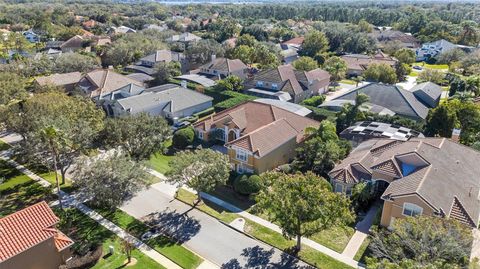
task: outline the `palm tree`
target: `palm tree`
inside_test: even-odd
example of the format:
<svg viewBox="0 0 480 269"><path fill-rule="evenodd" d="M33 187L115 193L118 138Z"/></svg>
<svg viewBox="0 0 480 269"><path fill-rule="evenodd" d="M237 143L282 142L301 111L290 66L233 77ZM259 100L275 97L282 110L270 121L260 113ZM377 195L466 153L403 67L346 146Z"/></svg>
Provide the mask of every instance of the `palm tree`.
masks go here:
<svg viewBox="0 0 480 269"><path fill-rule="evenodd" d="M58 149L59 141L61 140L61 136L59 131L54 127L52 126L48 126L42 130L41 136L44 139L48 142L49 146L49 150L51 154L51 156L53 160L55 176L56 182L57 192L59 204L61 209L63 209L62 201L60 191L60 185L57 171L58 153Z"/></svg>

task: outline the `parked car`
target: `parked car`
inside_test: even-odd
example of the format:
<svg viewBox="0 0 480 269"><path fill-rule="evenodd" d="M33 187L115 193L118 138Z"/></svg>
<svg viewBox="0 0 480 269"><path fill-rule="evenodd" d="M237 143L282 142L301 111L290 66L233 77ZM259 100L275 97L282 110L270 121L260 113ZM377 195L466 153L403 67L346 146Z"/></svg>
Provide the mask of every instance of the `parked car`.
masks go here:
<svg viewBox="0 0 480 269"><path fill-rule="evenodd" d="M422 70L424 69L420 66L413 66L412 68L416 70Z"/></svg>

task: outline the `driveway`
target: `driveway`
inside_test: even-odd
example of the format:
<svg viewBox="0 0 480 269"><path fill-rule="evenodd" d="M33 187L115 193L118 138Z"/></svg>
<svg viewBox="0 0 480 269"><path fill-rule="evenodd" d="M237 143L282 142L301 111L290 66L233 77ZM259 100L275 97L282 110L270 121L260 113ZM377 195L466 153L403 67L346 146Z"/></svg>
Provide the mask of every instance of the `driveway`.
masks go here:
<svg viewBox="0 0 480 269"><path fill-rule="evenodd" d="M208 215L172 198L169 190L162 190L161 185L154 184L151 188L141 192L123 205L121 209L138 219L142 219L166 228L166 232L173 236L187 247L201 256L223 268L309 268L307 265L280 251L236 231Z"/></svg>
<svg viewBox="0 0 480 269"><path fill-rule="evenodd" d="M329 101L334 99L342 95L355 88L356 88L356 85L347 84L343 83L339 83L339 86L337 86L335 92L329 92L326 94L326 98L325 101ZM369 82L361 82L363 83L359 83L358 87L360 87L369 84Z"/></svg>
<svg viewBox="0 0 480 269"><path fill-rule="evenodd" d="M409 90L413 88L416 84L417 77L408 76L406 77L406 81L399 83L395 84L398 86L400 86L407 90Z"/></svg>

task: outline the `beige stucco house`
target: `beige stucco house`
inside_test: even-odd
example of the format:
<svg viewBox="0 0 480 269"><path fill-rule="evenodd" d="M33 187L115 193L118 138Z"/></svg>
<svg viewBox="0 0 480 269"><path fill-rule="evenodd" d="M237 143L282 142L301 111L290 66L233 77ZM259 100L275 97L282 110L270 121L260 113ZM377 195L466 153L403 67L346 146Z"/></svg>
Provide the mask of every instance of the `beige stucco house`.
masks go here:
<svg viewBox="0 0 480 269"><path fill-rule="evenodd" d="M305 129L309 127L319 127L319 122L313 120L275 106L268 104L256 102L247 102L211 116L194 125L197 137L205 141L217 141L226 147L232 169L240 173L261 173L275 168L292 160L295 156L295 148L305 140Z"/></svg>
<svg viewBox="0 0 480 269"><path fill-rule="evenodd" d="M384 201L381 219L381 225L387 227L393 224L396 219L411 216L424 215L451 218L473 228L478 226L480 215L480 152L444 138L412 138L408 141L404 141L385 139L374 139L362 143L345 159L328 174L336 192L343 192L349 195L354 185L360 182L365 181L374 183L374 189Z"/></svg>
<svg viewBox="0 0 480 269"><path fill-rule="evenodd" d="M0 268L5 269L33 268L38 269L47 269L58 268L68 260L72 254L70 248L73 244L73 241L54 227L60 221L58 219L45 201L43 201L0 219Z"/></svg>

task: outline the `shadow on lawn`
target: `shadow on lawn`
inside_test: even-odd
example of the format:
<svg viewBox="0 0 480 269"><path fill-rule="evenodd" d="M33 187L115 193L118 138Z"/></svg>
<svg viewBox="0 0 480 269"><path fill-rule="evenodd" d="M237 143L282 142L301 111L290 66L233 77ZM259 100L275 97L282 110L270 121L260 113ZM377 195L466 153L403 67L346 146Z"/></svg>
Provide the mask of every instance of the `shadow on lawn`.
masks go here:
<svg viewBox="0 0 480 269"><path fill-rule="evenodd" d="M293 268L297 269L304 268L313 268L309 266L298 265L299 260L287 254L282 252L280 256L280 261L273 256L275 252L273 248L269 250L266 250L256 245L255 247L243 249L241 256L245 259L244 265L241 265L237 259L233 259L226 263L221 266L222 269L233 269L256 268L262 269L285 268Z"/></svg>
<svg viewBox="0 0 480 269"><path fill-rule="evenodd" d="M198 233L201 227L200 223L195 219L190 217L185 213L178 213L175 211L165 211L161 212L156 212L150 214L145 217L145 223L151 227L155 227L163 234L173 239L180 244L184 243L190 239Z"/></svg>

